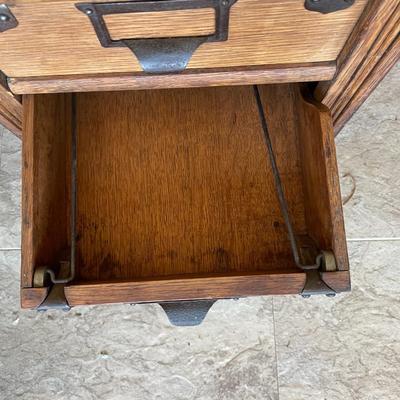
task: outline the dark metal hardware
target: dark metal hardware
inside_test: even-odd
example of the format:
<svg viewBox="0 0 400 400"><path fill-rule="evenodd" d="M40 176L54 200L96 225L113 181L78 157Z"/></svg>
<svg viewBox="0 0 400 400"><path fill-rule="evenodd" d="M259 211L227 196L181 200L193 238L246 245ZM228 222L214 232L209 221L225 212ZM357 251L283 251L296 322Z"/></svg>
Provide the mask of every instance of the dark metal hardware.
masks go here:
<svg viewBox="0 0 400 400"><path fill-rule="evenodd" d="M0 4L0 32L4 32L8 30L12 29L18 26L18 22L17 20L9 8L6 4Z"/></svg>
<svg viewBox="0 0 400 400"><path fill-rule="evenodd" d="M199 301L193 301L171 302L160 303L160 305L166 313L169 320L173 325L178 326L195 326L200 325L206 316L208 312L215 302L215 300L201 300Z"/></svg>
<svg viewBox="0 0 400 400"><path fill-rule="evenodd" d="M336 292L326 285L321 276L322 270L336 270L336 265L333 253L329 251L320 251L316 257L314 263L306 264L303 263L299 253L299 248L292 224L288 209L288 205L282 187L282 183L273 148L269 132L263 105L258 87L256 84L253 88L256 101L264 139L268 152L281 211L284 219L289 239L294 260L297 267L306 272L306 282L302 294L305 297L315 294L325 294L329 296L334 295Z"/></svg>
<svg viewBox="0 0 400 400"><path fill-rule="evenodd" d="M354 4L355 0L305 0L305 8L311 11L314 11L326 14L346 9L350 7Z"/></svg>
<svg viewBox="0 0 400 400"><path fill-rule="evenodd" d="M118 2L114 3L79 3L75 6L89 17L102 47L128 47L135 55L144 71L148 73L165 73L180 72L184 70L196 49L203 43L226 41L228 37L230 7L239 0L168 0L160 1L149 0L145 1ZM205 8L215 8L215 32L210 35L169 38L159 38L127 39L113 40L111 37L104 19L104 15L129 13L170 11L194 9L202 9Z"/></svg>

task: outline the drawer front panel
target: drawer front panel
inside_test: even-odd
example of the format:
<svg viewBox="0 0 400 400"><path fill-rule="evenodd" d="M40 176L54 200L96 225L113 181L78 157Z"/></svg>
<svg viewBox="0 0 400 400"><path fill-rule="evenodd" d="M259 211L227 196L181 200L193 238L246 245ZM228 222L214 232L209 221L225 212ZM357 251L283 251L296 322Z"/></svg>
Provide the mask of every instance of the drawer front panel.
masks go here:
<svg viewBox="0 0 400 400"><path fill-rule="evenodd" d="M282 64L293 64L326 62L335 60L364 8L368 0L358 0L349 9L327 14L305 10L303 0L239 0L230 8L229 36L226 41L209 42L201 44L194 53L187 66L188 70L228 68ZM19 23L17 27L0 33L0 68L9 77L33 77L83 75L87 74L141 72L142 68L137 59L127 47L105 48L101 46L89 17L76 8L77 1L35 1L17 0L6 2ZM150 13L110 15L105 19L111 36L117 39L131 34L150 38L168 32L176 36L191 35L195 36L209 33L213 26L210 19L213 9L204 9L180 11L175 15L170 11L163 17Z"/></svg>

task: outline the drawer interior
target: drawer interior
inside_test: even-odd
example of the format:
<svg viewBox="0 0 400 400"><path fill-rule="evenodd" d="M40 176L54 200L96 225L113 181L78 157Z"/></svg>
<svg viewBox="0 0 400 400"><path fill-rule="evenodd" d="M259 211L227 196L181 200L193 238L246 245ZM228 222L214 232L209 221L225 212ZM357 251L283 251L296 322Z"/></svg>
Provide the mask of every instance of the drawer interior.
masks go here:
<svg viewBox="0 0 400 400"><path fill-rule="evenodd" d="M261 294L300 293L306 276L295 264L279 202L252 86L211 88L38 95L24 96L25 118L23 147L23 238L22 287L32 289L35 268L46 265L57 270L60 261L69 261L71 249L71 150L72 126L76 123L76 274L65 290L71 305L117 302L163 301L202 298L235 297ZM282 184L295 234L302 247L334 251L338 270L346 271L348 267L332 127L328 110L303 98L298 84L259 86Z"/></svg>

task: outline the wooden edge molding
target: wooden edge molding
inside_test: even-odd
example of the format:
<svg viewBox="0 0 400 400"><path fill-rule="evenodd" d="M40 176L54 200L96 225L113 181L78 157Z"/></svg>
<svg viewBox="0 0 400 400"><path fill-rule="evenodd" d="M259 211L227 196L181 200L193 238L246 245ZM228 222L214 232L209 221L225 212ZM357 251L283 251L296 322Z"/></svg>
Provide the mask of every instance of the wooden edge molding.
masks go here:
<svg viewBox="0 0 400 400"><path fill-rule="evenodd" d="M395 63L399 56L395 57L396 51L392 49L398 41L400 26L400 5L398 0L370 0L362 15L337 59L337 70L333 80L319 83L314 92L315 98L325 104L331 109L335 127L335 133L338 133L345 123L368 96L380 81Z"/></svg>
<svg viewBox="0 0 400 400"><path fill-rule="evenodd" d="M26 309L34 309L38 307L46 299L48 292L48 288L46 287L44 288L23 288L22 287L20 296L21 308Z"/></svg>
<svg viewBox="0 0 400 400"><path fill-rule="evenodd" d="M335 134L337 135L346 123L359 108L369 96L395 64L397 63L400 58L400 37L397 37L397 39L386 52L374 69L363 82L357 91L349 101L346 107L334 120Z"/></svg>
<svg viewBox="0 0 400 400"><path fill-rule="evenodd" d="M242 276L220 277L210 277L186 279L167 279L147 281L109 283L78 284L65 287L65 291L68 302L71 307L85 305L120 303L137 303L210 299L217 299L239 297L273 295L300 294L305 284L305 274L300 272L285 274L258 274ZM21 308L26 309L35 309L44 301L48 294L48 288L21 288ZM336 272L323 272L322 277L326 284L338 293L351 290L349 271L338 271Z"/></svg>
<svg viewBox="0 0 400 400"><path fill-rule="evenodd" d="M324 81L332 79L336 71L336 62L324 62L322 63L294 64L273 65L254 68L188 71L178 74L156 75L134 74L109 75L105 74L78 76L66 76L19 78L9 78L8 83L14 94L36 94L70 92L113 91L151 89L160 89L183 88L211 86L227 86L257 84L269 84L299 82L307 82Z"/></svg>
<svg viewBox="0 0 400 400"><path fill-rule="evenodd" d="M104 304L111 303L137 303L213 299L254 296L294 294L300 294L305 284L305 274L300 271L293 273L265 274L243 275L238 276L202 277L186 279L167 279L147 281L107 283L81 284L66 286L65 291L68 302L71 306Z"/></svg>
<svg viewBox="0 0 400 400"><path fill-rule="evenodd" d="M322 275L323 281L331 288L336 292L339 293L343 292L347 292L351 290L351 286L350 271L338 271L334 272L323 272Z"/></svg>
<svg viewBox="0 0 400 400"><path fill-rule="evenodd" d="M21 138L22 134L22 119L23 113L22 104L19 98L15 96L8 90L7 83L7 78L0 70L0 124L4 125L6 128L16 135Z"/></svg>

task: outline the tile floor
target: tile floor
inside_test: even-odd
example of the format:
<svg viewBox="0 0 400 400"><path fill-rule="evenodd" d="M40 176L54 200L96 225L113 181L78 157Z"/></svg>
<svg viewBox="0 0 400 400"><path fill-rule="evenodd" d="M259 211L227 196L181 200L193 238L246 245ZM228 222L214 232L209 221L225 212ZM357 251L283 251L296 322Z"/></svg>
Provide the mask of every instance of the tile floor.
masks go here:
<svg viewBox="0 0 400 400"><path fill-rule="evenodd" d="M262 400L399 400L400 394L400 168L400 64L398 64L340 134L337 143L344 198L355 182L356 193L345 206L346 224L352 270L353 292L331 299L318 297L306 300L296 296L222 301L216 303L201 327L183 328L171 327L161 309L155 305L79 308L67 313L54 312L40 313L19 310L20 214L20 142L7 131L0 129L0 399L111 400L181 400Z"/></svg>

